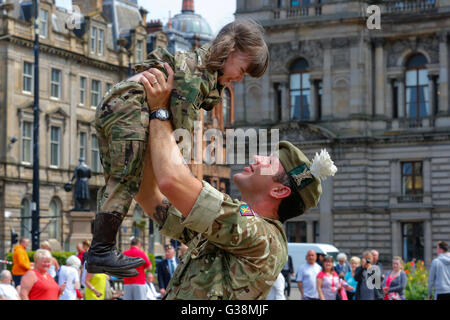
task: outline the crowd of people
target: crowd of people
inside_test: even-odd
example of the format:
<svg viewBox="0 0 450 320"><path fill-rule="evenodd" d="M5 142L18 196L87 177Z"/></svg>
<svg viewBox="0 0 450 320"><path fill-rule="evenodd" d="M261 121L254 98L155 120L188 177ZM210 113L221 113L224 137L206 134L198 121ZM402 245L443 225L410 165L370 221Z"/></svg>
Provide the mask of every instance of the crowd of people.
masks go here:
<svg viewBox="0 0 450 320"><path fill-rule="evenodd" d="M267 297L268 300L283 300L290 296L291 288L289 284L291 276L295 277L301 296L303 300L404 300L408 278L403 269L404 263L401 257L394 256L388 272L384 272L383 266L379 260L379 254L376 250L366 251L360 257L354 256L347 260L346 253L338 253L336 263L332 257L318 254L313 250L309 250L305 258L306 262L300 266L295 274L293 268L292 257L288 258L286 265L273 285ZM66 261L65 265L60 265L52 255L49 243L44 241L39 249L35 252L33 262L28 259L27 249L30 239L22 238L14 249L12 272L4 269L0 274L0 300L104 300L113 299L111 280L115 279L105 274L89 274L84 267L86 254L90 244L87 239L77 246L78 255L72 255ZM157 285L155 287L155 276L150 271L152 265L142 247L140 238L132 238L129 250L123 251L125 255L142 258L147 262L138 268L138 276L123 279L123 300L157 300L163 297L169 282L187 248L184 244L174 247L173 243L164 246L165 258L156 265ZM439 241L436 247L437 258L433 260L430 267L428 293L429 299L446 300L450 299L450 255L447 242Z"/></svg>
<svg viewBox="0 0 450 320"><path fill-rule="evenodd" d="M56 258L52 256L50 244L46 241L41 243L40 248L34 254L32 263L30 260L27 251L30 242L28 238L22 237L13 252L13 264L12 271L3 270L0 275L0 300L110 300L114 298L113 281L118 279L103 273L88 273L85 267L87 254L90 246L90 240L85 240L77 245L78 254L67 258L65 264L60 266ZM177 255L172 245L165 245L165 258L157 264L156 269L158 273L158 283L155 287L156 278L150 271L152 265L147 255L142 248L142 242L139 238L133 237L130 242L130 248L123 253L131 257L142 257L147 263L137 268L138 275L134 277L123 278L123 292L118 294L115 298L126 300L157 300L163 297L169 281L179 262ZM181 245L177 251L179 256L185 252L188 247Z"/></svg>

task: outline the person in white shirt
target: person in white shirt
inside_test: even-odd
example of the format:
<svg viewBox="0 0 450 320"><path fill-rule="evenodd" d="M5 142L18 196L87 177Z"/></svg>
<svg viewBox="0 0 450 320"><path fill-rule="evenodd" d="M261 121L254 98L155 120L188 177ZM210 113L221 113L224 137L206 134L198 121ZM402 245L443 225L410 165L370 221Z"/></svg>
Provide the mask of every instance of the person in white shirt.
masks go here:
<svg viewBox="0 0 450 320"><path fill-rule="evenodd" d="M156 289L153 282L154 280L154 275L150 272L149 271L146 275L146 287L147 291L146 296L147 300L154 300L161 299L161 295Z"/></svg>
<svg viewBox="0 0 450 320"><path fill-rule="evenodd" d="M300 266L298 270L296 280L303 300L319 300L319 295L317 290L316 281L317 275L321 272L321 267L316 263L317 255L314 250L308 250L306 257L306 263Z"/></svg>
<svg viewBox="0 0 450 320"><path fill-rule="evenodd" d="M270 290L266 300L286 300L284 293L285 287L285 282L286 282L285 278L282 273L280 273L277 278Z"/></svg>
<svg viewBox="0 0 450 320"><path fill-rule="evenodd" d="M7 270L3 270L0 274L0 300L20 300L20 298L16 289L11 283L12 283L12 276L11 272Z"/></svg>
<svg viewBox="0 0 450 320"><path fill-rule="evenodd" d="M65 289L63 293L59 299L62 300L76 300L77 298L76 289L80 289L80 269L81 263L78 257L72 254L66 261L66 265L61 266L59 273L58 281L59 285L66 283Z"/></svg>

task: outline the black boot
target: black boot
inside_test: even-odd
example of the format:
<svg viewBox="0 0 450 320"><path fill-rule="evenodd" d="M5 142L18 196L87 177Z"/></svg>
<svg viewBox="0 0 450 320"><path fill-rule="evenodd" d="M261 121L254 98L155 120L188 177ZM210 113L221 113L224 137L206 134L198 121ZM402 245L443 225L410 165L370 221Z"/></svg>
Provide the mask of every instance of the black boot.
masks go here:
<svg viewBox="0 0 450 320"><path fill-rule="evenodd" d="M87 256L86 270L90 273L104 273L122 278L123 277L133 277L138 275L136 268L144 264L145 260L138 257L128 257L119 252L116 247L116 236L123 220L119 213L97 213L95 218L92 243Z"/></svg>

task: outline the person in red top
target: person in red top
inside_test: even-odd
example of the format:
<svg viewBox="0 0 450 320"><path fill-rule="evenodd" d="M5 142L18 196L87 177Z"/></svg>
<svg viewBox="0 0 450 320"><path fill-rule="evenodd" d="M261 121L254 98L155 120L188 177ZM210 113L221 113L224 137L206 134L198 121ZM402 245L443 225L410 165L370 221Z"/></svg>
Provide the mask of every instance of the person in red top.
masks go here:
<svg viewBox="0 0 450 320"><path fill-rule="evenodd" d="M151 264L146 254L142 249L142 243L139 238L133 237L131 241L131 246L129 250L123 252L124 255L131 257L140 257L144 259L145 263L137 268L135 269L138 271L138 275L134 277L124 278L124 300L146 300L146 295L147 291L146 287L145 270L151 268Z"/></svg>
<svg viewBox="0 0 450 320"><path fill-rule="evenodd" d="M21 281L20 292L19 294L22 300L58 300L59 296L64 292L66 284L59 286L54 279L48 272L51 265L52 257L51 253L47 250L43 249L38 249L34 255L34 268L28 271L23 277Z"/></svg>

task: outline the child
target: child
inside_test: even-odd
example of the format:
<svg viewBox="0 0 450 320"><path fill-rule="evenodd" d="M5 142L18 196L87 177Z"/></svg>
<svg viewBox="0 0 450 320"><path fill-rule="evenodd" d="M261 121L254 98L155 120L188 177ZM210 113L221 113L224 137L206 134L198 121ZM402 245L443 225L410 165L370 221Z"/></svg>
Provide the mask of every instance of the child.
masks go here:
<svg viewBox="0 0 450 320"><path fill-rule="evenodd" d="M120 277L130 277L138 275L135 268L143 264L143 259L124 256L115 248L116 236L121 224L127 213L133 199L137 194L141 185L148 135L148 126L151 114L146 102L144 86L138 82L138 75L128 80L116 84L105 96L97 108L95 124L97 132L106 185L99 190L97 201L97 212L94 223L92 244L87 257L87 272L92 273L105 273ZM191 52L177 52L174 56L164 49L159 48L149 54L145 62L135 67L137 73L152 68L158 68L167 75L163 63L168 63L174 71L174 86L170 102L171 119L174 129L183 128L193 132L194 122L199 119L201 109L210 110L219 103L223 87L232 81L241 81L246 73L254 77L261 77L267 69L269 57L268 49L263 37L262 28L255 22L248 20L238 20L225 26L219 33L211 45L206 45ZM152 84L158 86L156 79Z"/></svg>

